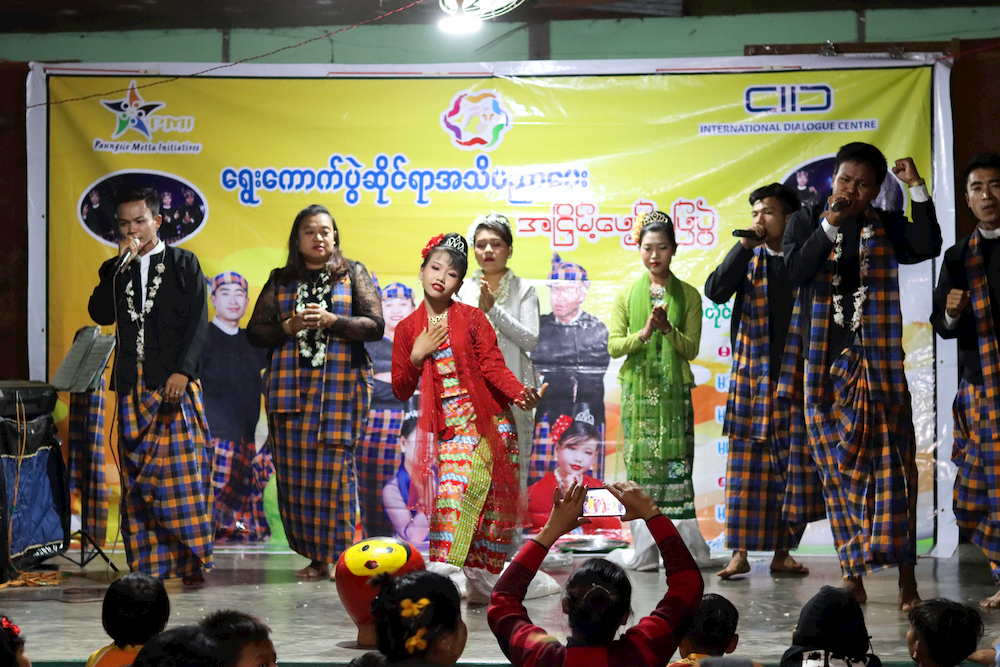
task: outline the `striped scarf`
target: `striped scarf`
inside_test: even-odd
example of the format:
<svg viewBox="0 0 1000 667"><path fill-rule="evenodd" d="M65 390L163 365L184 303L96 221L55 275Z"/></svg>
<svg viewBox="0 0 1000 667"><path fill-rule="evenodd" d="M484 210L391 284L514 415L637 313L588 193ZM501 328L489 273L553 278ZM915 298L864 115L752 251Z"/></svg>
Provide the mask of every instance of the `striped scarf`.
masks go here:
<svg viewBox="0 0 1000 667"><path fill-rule="evenodd" d="M755 249L753 259L749 262L746 275L747 288L743 295L742 315L737 336L723 434L746 440L765 441L771 437L772 395L770 388L770 323L768 299L767 257L763 245Z"/></svg>
<svg viewBox="0 0 1000 667"><path fill-rule="evenodd" d="M977 230L970 238L969 250L966 254L966 268L972 308L975 315L980 361L983 373L983 381L977 426L979 433L980 457L990 457L984 450L991 444L1000 441L1000 353L990 305L990 297L984 257L980 248L981 237ZM989 487L993 489L1000 488L996 466L986 466ZM990 493L993 514L997 512L998 493Z"/></svg>
<svg viewBox="0 0 1000 667"><path fill-rule="evenodd" d="M871 223L874 234L866 241L859 236L859 244L868 243L869 273L866 280L868 296L863 306L863 322L859 330L864 350L864 361L871 399L882 404L896 402L907 394L907 386L903 367L902 324L899 302L898 263L877 211L870 207L857 221L859 229ZM829 391L828 380L832 363L829 347L835 262L831 257L809 285L803 287L800 296L811 306L808 323L802 333L808 332L808 346L804 378L806 401L818 404L831 402L834 398Z"/></svg>

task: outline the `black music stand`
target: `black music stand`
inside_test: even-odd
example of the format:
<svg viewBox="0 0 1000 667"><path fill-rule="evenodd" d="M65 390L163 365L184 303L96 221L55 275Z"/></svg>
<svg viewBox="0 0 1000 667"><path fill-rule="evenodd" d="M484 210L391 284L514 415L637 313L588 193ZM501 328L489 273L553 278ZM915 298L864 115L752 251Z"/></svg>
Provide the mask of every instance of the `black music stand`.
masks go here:
<svg viewBox="0 0 1000 667"><path fill-rule="evenodd" d="M52 385L58 390L73 393L86 393L96 391L115 346L114 336L100 334L100 327L84 327L78 332L73 344L52 380ZM82 568L99 555L115 572L119 571L94 538L84 527L88 525L90 500L88 486L84 484L81 493L81 529L70 534L70 539L78 539L80 543L80 552L79 561L64 553L59 555Z"/></svg>

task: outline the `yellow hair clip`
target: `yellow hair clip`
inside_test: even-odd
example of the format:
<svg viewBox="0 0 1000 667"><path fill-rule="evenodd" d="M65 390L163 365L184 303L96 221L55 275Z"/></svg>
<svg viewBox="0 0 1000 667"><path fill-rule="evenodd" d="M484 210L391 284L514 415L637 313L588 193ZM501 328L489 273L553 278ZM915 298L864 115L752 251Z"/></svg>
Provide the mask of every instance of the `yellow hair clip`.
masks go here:
<svg viewBox="0 0 1000 667"><path fill-rule="evenodd" d="M417 630L417 632L405 642L405 647L408 653L413 654L416 650L425 651L428 645L424 637L426 633L426 628L422 627Z"/></svg>
<svg viewBox="0 0 1000 667"><path fill-rule="evenodd" d="M422 612L424 608L431 604L429 599L425 598L422 598L415 602L409 599L403 600L401 604L401 615L403 618L418 617Z"/></svg>

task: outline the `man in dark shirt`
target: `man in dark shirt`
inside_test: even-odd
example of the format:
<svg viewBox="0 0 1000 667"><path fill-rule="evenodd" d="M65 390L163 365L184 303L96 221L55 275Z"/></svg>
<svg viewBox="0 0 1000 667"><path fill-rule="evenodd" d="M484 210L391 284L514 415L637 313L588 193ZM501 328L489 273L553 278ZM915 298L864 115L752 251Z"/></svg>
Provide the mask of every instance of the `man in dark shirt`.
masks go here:
<svg viewBox="0 0 1000 667"><path fill-rule="evenodd" d="M212 459L207 437L199 378L201 354L208 328L205 279L196 256L189 251L167 245L158 237L160 196L152 188L145 188L121 195L116 211L120 241L120 255L105 262L99 269L100 281L89 300L89 314L99 325L117 324L117 343L112 383L119 399L119 441L124 486L121 499L122 529L130 569L162 578L181 576L190 588L204 585L204 571L212 565Z"/></svg>
<svg viewBox="0 0 1000 667"><path fill-rule="evenodd" d="M255 431L260 414L263 385L262 374L267 362L267 350L250 345L245 329L239 327L248 305L248 282L238 272L226 271L214 277L210 283L210 299L216 314L209 327L207 339L202 355L202 380L206 415L215 453L214 486L214 520L216 537L255 542L270 537L270 530L263 509L263 492L274 466L266 447L257 453Z"/></svg>
<svg viewBox="0 0 1000 667"><path fill-rule="evenodd" d="M899 300L898 264L915 264L939 255L942 237L930 199L911 157L897 160L892 172L910 187L913 223L901 213L882 211L871 206L889 172L883 154L872 145L856 142L841 147L835 162L833 192L825 206L806 206L789 219L782 242L792 288L800 288L802 339L786 344L806 358L787 383L782 376L777 393L788 398L803 394L809 447L823 483L827 510L847 587L861 603L867 599L861 577L887 567L899 566L899 605L904 612L919 600L915 578L917 472L915 461L915 438L909 393L903 367L902 328Z"/></svg>
<svg viewBox="0 0 1000 667"><path fill-rule="evenodd" d="M586 270L578 264L563 261L558 254L554 254L548 280L551 313L540 316L538 344L530 356L536 371L549 386L535 413L535 440L529 468L528 485L539 482L555 464L554 446L549 435L549 428L562 415L574 417L574 404L587 403L598 431L605 436L604 377L610 362L607 327L593 315L581 310L590 286ZM602 442L591 473L598 479L603 479L604 447Z"/></svg>
<svg viewBox="0 0 1000 667"><path fill-rule="evenodd" d="M808 570L790 556L789 549L797 547L805 524L792 528L783 516L789 424L778 415L779 404L773 397L792 310L792 294L781 245L788 216L801 208L795 192L780 183L773 183L755 190L750 196L753 236L741 238L705 282L705 295L717 304L725 304L735 295L732 320L733 369L723 433L729 436L729 452L726 488L726 545L734 551L730 563L717 575L724 579L751 571L746 551L775 551L770 571L808 574Z"/></svg>
<svg viewBox="0 0 1000 667"><path fill-rule="evenodd" d="M995 582L1000 584L1000 510L1000 489L994 481L1000 472L1000 357L997 334L1000 329L1000 253L995 251L1000 244L1000 154L977 155L965 170L966 201L978 221L978 228L946 251L935 293L931 322L941 338L958 340L961 378L954 406L954 435L953 460L958 467L954 490L954 509L957 522L990 559ZM982 607L1000 607L1000 592L979 602Z"/></svg>

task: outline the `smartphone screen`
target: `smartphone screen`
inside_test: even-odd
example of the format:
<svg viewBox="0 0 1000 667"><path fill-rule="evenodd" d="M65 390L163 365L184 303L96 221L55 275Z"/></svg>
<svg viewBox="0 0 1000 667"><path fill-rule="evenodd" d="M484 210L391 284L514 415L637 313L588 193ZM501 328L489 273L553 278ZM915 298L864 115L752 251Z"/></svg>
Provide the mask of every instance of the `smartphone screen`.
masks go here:
<svg viewBox="0 0 1000 667"><path fill-rule="evenodd" d="M616 498L612 492L605 488L593 488L587 490L583 511L583 516L592 516L596 517L605 516L621 516L625 514L625 506Z"/></svg>

